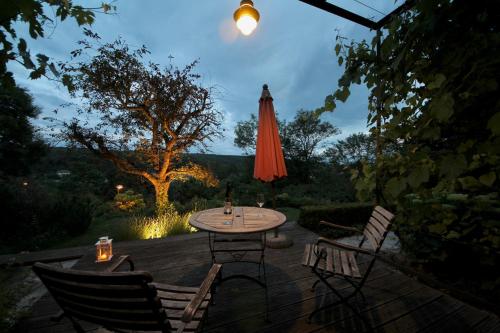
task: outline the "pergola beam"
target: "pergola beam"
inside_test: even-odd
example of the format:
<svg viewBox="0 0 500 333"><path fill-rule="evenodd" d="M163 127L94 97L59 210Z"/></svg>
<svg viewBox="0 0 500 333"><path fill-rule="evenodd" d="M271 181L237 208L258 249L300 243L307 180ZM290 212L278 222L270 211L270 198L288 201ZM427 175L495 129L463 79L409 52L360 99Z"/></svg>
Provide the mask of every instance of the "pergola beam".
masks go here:
<svg viewBox="0 0 500 333"><path fill-rule="evenodd" d="M325 0L299 0L310 5L326 11L344 18L353 22L357 23L370 29L376 29L377 27L376 25L377 23L357 14L330 3Z"/></svg>
<svg viewBox="0 0 500 333"><path fill-rule="evenodd" d="M401 13L407 10L408 10L415 5L416 1L417 0L407 0L401 5L395 9L390 13L381 19L376 23L376 30L380 29L381 28L391 20L393 16L399 15Z"/></svg>
<svg viewBox="0 0 500 333"><path fill-rule="evenodd" d="M393 16L400 14L400 13L409 9L415 5L416 0L408 0L378 21L373 21L350 11L335 5L325 0L298 0L300 1L333 14L341 17L366 27L372 30L378 30L388 23Z"/></svg>

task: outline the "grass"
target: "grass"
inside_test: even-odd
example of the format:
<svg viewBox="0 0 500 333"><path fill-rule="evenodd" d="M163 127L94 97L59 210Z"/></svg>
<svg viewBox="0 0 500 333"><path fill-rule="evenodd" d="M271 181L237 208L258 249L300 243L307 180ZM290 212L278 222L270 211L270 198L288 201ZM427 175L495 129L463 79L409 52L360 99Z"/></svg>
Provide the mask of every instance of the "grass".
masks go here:
<svg viewBox="0 0 500 333"><path fill-rule="evenodd" d="M276 210L281 212L286 215L288 223L290 221L297 221L299 217L300 213L300 209L296 208L288 207L280 207L276 209Z"/></svg>
<svg viewBox="0 0 500 333"><path fill-rule="evenodd" d="M130 224L133 216L118 215L116 216L101 216L94 219L89 227L84 234L66 240L55 244L52 248L62 248L86 245L91 245L95 243L99 237L108 236L115 241L119 241L134 240L130 232Z"/></svg>

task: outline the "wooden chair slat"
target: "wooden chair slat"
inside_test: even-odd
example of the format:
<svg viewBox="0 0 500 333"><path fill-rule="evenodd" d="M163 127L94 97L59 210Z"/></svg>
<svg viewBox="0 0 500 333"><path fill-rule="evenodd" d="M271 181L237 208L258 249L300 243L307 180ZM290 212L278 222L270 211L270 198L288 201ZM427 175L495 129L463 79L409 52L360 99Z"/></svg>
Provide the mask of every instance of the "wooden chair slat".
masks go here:
<svg viewBox="0 0 500 333"><path fill-rule="evenodd" d="M373 211L363 231L364 237L360 244L356 247L323 237L319 237L316 244L325 244L327 256L325 261L327 270L333 274L325 274L313 267L313 273L329 288L340 298L341 302L348 302L348 299L359 293L372 269L378 256L376 254L380 249L387 235L389 227L394 215L378 205ZM328 282L328 279L340 275L348 281L349 281L354 289L352 293L345 297L339 293L335 285ZM371 260L365 268L362 276L357 263L357 254L362 254L371 256ZM322 306L309 314L309 322L318 311L322 311L328 306ZM367 239L374 251L370 251L362 247L364 240ZM305 257L309 257L311 249L309 245L306 244ZM356 283L353 279L359 279ZM333 302L332 306L338 304ZM314 287L318 281L316 281L313 286Z"/></svg>
<svg viewBox="0 0 500 333"><path fill-rule="evenodd" d="M333 250L331 247L327 247L326 249L327 253L326 264L326 270L330 272L333 272Z"/></svg>
<svg viewBox="0 0 500 333"><path fill-rule="evenodd" d="M165 309L165 311L169 320L180 320L184 312L184 310L169 309ZM201 320L203 317L205 313L205 310L203 309L199 309L195 314L194 319L199 320Z"/></svg>
<svg viewBox="0 0 500 333"><path fill-rule="evenodd" d="M154 286L158 291L168 291L172 292L189 293L195 294L199 291L199 287L189 287L179 286L162 283L152 282L153 283L149 283Z"/></svg>
<svg viewBox="0 0 500 333"><path fill-rule="evenodd" d="M127 308L134 309L151 308L151 305L147 298L136 297L134 298L126 298L114 297L116 298L102 297L94 296L75 293L65 290L61 290L56 287L50 287L51 293L56 297L64 297L70 300L78 300L83 303L95 306L100 306L110 308L115 308L122 309Z"/></svg>
<svg viewBox="0 0 500 333"><path fill-rule="evenodd" d="M389 221L391 221L395 216L395 215L384 208L380 206L377 206L373 209L377 212L383 216Z"/></svg>
<svg viewBox="0 0 500 333"><path fill-rule="evenodd" d="M312 267L315 263L317 258L317 253L319 254L324 247L319 247L315 246L311 254L311 265ZM326 263L324 260L320 260L318 264L318 268L322 270L325 270L326 268Z"/></svg>
<svg viewBox="0 0 500 333"><path fill-rule="evenodd" d="M351 276L352 274L350 268L349 262L346 253L346 251L340 251L341 262L343 274L347 276Z"/></svg>
<svg viewBox="0 0 500 333"><path fill-rule="evenodd" d="M176 330L195 331L204 317L211 298L209 291L221 265L213 265L208 275L213 279L206 278L201 288L183 287L159 284L159 293L154 284L150 283L152 279L148 272L113 272L99 273L64 269L40 263L36 263L33 268L62 309L65 315L73 319L76 328L79 324L74 319L83 320L98 324L110 329L121 329L139 331L148 331L152 330L166 332L172 329L170 322L174 325Z"/></svg>
<svg viewBox="0 0 500 333"><path fill-rule="evenodd" d="M375 211L372 212L372 217L374 218L381 223L384 227L386 230L389 227L390 223L391 222L384 217L384 216L379 213Z"/></svg>
<svg viewBox="0 0 500 333"><path fill-rule="evenodd" d="M109 285L134 285L152 282L152 276L147 272L142 271L122 272L102 272L80 271L56 267L54 267L50 270L43 270L43 272L46 276L50 276L61 279L71 281L76 283ZM36 265L32 268L38 274L39 269Z"/></svg>
<svg viewBox="0 0 500 333"><path fill-rule="evenodd" d="M191 294L179 293L170 292L158 291L158 297L159 297L163 300L171 300L188 301L192 300L195 294ZM210 294L209 294L204 298L208 300L210 299Z"/></svg>
<svg viewBox="0 0 500 333"><path fill-rule="evenodd" d="M367 228L365 228L363 232L364 236L368 239L369 243L371 246L373 250L377 250L378 246L378 242L374 236L369 232Z"/></svg>
<svg viewBox="0 0 500 333"><path fill-rule="evenodd" d="M386 231L387 230L378 220L373 217L370 217L369 222L378 232L381 235L383 235Z"/></svg>
<svg viewBox="0 0 500 333"><path fill-rule="evenodd" d="M222 266L221 264L214 264L210 270L202 283L200 287L200 291L194 296L186 307L182 319L183 322L191 322L192 318L198 309L204 301L205 296L208 294L211 289L212 284L218 275L219 271Z"/></svg>
<svg viewBox="0 0 500 333"><path fill-rule="evenodd" d="M342 273L342 266L341 262L340 251L337 249L333 248L332 250L333 254L334 268L334 272L340 274Z"/></svg>
<svg viewBox="0 0 500 333"><path fill-rule="evenodd" d="M305 249L303 255L302 264L306 266L310 266L310 261L311 253L313 248L313 244L306 244Z"/></svg>
<svg viewBox="0 0 500 333"><path fill-rule="evenodd" d="M139 330L161 330L161 324L157 321L138 321L130 320L114 319L110 318L105 315L93 315L83 312L77 310L71 307L65 307L64 311L69 315L84 320L105 326L106 327L111 327L120 329Z"/></svg>
<svg viewBox="0 0 500 333"><path fill-rule="evenodd" d="M200 321L193 321L187 324L186 324L179 320L169 320L170 324L171 325L173 329L177 329L180 327L185 326L184 331L195 331L198 327L200 323Z"/></svg>
<svg viewBox="0 0 500 333"><path fill-rule="evenodd" d="M133 284L129 285L123 284L116 284L93 282L79 282L66 278L68 277L47 274L45 273L40 273L40 276L43 276L43 278L57 283L66 285L71 288L75 287L84 288L95 289L99 289L103 290L104 289L121 291L130 290L143 290L143 284Z"/></svg>
<svg viewBox="0 0 500 333"><path fill-rule="evenodd" d="M370 223L369 222L366 226L366 228L372 235L376 241L377 243L377 248L380 246L381 242L382 239L383 241L384 234L380 234L378 230Z"/></svg>
<svg viewBox="0 0 500 333"><path fill-rule="evenodd" d="M64 308L71 308L80 312L81 313L85 313L89 315L98 316L104 314L107 318L115 320L122 320L143 321L157 321L158 317L158 311L153 309L151 306L147 309L132 309L128 308L124 309L110 308L100 307L91 305L81 302L79 302L62 297L58 297L57 299L60 305Z"/></svg>
<svg viewBox="0 0 500 333"><path fill-rule="evenodd" d="M185 309L185 308L189 303L190 302L184 301L175 301L165 300L161 300L161 305L162 303L163 308L168 309ZM207 301L203 301L200 306L200 308L204 309L208 307L209 302Z"/></svg>
<svg viewBox="0 0 500 333"><path fill-rule="evenodd" d="M356 259L354 255L354 252L348 251L350 252L346 252L349 263L350 269L351 267L352 276L358 278L360 278L361 277L358 265Z"/></svg>

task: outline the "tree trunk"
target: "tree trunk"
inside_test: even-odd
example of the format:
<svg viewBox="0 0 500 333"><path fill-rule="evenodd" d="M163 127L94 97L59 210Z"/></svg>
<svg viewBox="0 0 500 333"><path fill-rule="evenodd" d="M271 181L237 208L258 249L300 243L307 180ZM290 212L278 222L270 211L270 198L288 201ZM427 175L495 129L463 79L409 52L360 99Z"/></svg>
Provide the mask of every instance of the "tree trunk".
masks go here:
<svg viewBox="0 0 500 333"><path fill-rule="evenodd" d="M168 193L170 185L170 182L162 181L164 182L158 182L158 183L154 185L155 189L155 193L156 205L157 214L159 215L163 213L168 209L169 205Z"/></svg>

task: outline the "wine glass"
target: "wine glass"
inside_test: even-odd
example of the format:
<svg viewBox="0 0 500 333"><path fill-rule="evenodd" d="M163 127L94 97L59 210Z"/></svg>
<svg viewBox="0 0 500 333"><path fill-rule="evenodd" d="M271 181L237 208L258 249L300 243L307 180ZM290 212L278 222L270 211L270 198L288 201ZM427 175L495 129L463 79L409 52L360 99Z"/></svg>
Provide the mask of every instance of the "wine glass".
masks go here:
<svg viewBox="0 0 500 333"><path fill-rule="evenodd" d="M262 208L265 202L264 195L263 193L259 193L258 192L256 201L259 207Z"/></svg>

